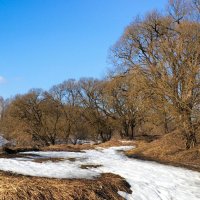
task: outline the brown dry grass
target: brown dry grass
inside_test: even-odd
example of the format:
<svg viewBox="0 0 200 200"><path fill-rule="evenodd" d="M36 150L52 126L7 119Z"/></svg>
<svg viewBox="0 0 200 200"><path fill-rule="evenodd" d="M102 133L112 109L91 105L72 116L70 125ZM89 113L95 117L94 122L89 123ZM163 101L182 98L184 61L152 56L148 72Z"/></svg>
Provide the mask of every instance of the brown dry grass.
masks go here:
<svg viewBox="0 0 200 200"><path fill-rule="evenodd" d="M169 164L177 166L180 166L200 171L200 145L199 143L196 147L189 150L185 150L185 142L183 139L182 135L178 132L173 132L163 136L163 137L152 142L138 141L136 143L137 148L131 150L126 152L126 154L130 157L138 158L141 159L157 161L161 163Z"/></svg>
<svg viewBox="0 0 200 200"><path fill-rule="evenodd" d="M129 184L121 177L117 175L106 173L108 174L102 174L102 176L94 180L78 179L51 179L45 178L24 176L11 173L4 172L0 172L0 200L48 200L56 200L65 199L70 200L74 199L79 200L101 200L105 199L114 200L118 200L124 199L117 194L118 190L119 191L131 192ZM41 148L40 150L45 151L65 151L80 152L88 149L92 149L98 147L105 147L118 146L122 145L122 142L115 140L101 144L97 145L84 144L82 145L65 145L65 144L46 147ZM16 147L12 148L16 153L21 151L29 151L30 147L24 148ZM10 157L21 156L18 154L6 154L2 153L0 157ZM43 159L38 158L35 162L43 162ZM97 166L91 166L82 166L87 168L92 167L99 167Z"/></svg>
<svg viewBox="0 0 200 200"><path fill-rule="evenodd" d="M122 191L131 192L130 187L126 181L118 175L110 174L104 174L95 180L75 179L65 180L41 178L16 175L10 173L0 172L0 199L13 200L48 200L55 200L66 199L70 200L74 199L79 200L100 200L107 199L111 200L124 199L117 194L117 191ZM141 159L157 161L163 163L177 166L181 166L200 171L200 145L190 150L185 150L185 143L181 134L177 132L173 132L151 142L148 140L141 140L141 138L132 142L124 143L118 140L114 140L104 143L96 145L85 144L81 145L56 145L43 148L40 150L47 151L72 151L79 152L88 149L99 147L107 148L112 146L131 145L136 145L136 148L126 152L127 156ZM82 166L85 167L94 167L92 166Z"/></svg>
<svg viewBox="0 0 200 200"><path fill-rule="evenodd" d="M101 165L97 165L87 164L83 164L85 165L81 165L80 168L83 169L96 168L103 166Z"/></svg>
<svg viewBox="0 0 200 200"><path fill-rule="evenodd" d="M53 145L46 147L41 148L40 150L43 151L65 151L80 152L85 150L92 149L99 147L106 148L114 146L131 146L135 144L135 142L134 141L130 141L126 143L121 142L123 141L117 140L110 140L110 141L103 143L93 145L89 144L85 144L79 145L80 144L75 145L67 144Z"/></svg>
<svg viewBox="0 0 200 200"><path fill-rule="evenodd" d="M76 152L80 152L80 151L93 148L93 146L88 144L80 145L76 144L78 145L66 144L59 144L57 145L52 145L40 148L40 151L61 151Z"/></svg>
<svg viewBox="0 0 200 200"><path fill-rule="evenodd" d="M58 162L66 160L63 158L36 158L38 159L34 159L34 162L40 163L49 161L54 162Z"/></svg>
<svg viewBox="0 0 200 200"><path fill-rule="evenodd" d="M129 184L122 178L120 176L112 174L104 174L100 177L95 180L88 180L82 179L78 180L76 179L66 180L41 178L16 175L9 173L0 172L0 199L3 200L67 200L101 200L105 199L114 200L120 200L124 199L117 194L118 190L123 191L130 193L131 192Z"/></svg>
<svg viewBox="0 0 200 200"><path fill-rule="evenodd" d="M116 146L131 146L135 145L135 141L133 140L134 141L128 140L124 143L122 142L124 141L118 140L110 140L110 141L103 143L99 144L98 147L106 148Z"/></svg>

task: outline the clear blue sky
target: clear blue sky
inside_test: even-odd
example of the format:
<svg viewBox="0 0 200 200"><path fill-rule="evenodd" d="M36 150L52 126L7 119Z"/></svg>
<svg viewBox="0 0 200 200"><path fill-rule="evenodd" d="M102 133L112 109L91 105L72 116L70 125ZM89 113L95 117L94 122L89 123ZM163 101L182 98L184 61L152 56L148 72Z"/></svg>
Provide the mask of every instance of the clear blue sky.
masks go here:
<svg viewBox="0 0 200 200"><path fill-rule="evenodd" d="M69 78L92 77L101 78L108 67L107 58L108 54L108 50L117 40L122 34L124 29L132 20L136 15L145 13L153 9L164 9L166 4L167 0L0 0L0 95L6 98L14 95L18 93L24 93L33 88L39 88L48 89L53 85L61 82Z"/></svg>

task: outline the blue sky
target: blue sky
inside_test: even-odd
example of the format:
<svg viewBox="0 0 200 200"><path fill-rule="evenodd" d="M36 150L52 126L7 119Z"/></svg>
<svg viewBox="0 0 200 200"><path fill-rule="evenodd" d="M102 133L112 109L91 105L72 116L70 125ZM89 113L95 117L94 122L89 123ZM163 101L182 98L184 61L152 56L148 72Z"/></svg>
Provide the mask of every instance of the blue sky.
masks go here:
<svg viewBox="0 0 200 200"><path fill-rule="evenodd" d="M154 9L164 10L167 0L0 0L0 96L6 98L19 93L24 93L33 88L38 88L49 89L52 85L60 83L69 78L91 77L100 78L104 76L109 65L107 59L109 49L117 40L121 35L125 27L133 20L134 16L145 13Z"/></svg>

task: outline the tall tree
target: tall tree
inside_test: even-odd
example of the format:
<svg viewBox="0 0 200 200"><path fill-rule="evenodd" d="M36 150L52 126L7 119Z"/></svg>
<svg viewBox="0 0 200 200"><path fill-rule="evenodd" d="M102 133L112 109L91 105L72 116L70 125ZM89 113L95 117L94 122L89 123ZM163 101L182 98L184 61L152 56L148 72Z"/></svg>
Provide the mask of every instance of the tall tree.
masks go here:
<svg viewBox="0 0 200 200"><path fill-rule="evenodd" d="M136 67L146 80L146 92L151 94L151 98L154 97L159 101L174 115L177 122L182 128L186 141L186 148L190 148L196 144L196 140L195 131L199 123L197 116L195 108L199 104L200 68L200 24L195 21L182 20L174 21L174 18L170 16L163 16L157 12L153 12L141 20L137 20L127 27L123 35L117 43L112 49L113 57L118 64L128 66L129 71Z"/></svg>

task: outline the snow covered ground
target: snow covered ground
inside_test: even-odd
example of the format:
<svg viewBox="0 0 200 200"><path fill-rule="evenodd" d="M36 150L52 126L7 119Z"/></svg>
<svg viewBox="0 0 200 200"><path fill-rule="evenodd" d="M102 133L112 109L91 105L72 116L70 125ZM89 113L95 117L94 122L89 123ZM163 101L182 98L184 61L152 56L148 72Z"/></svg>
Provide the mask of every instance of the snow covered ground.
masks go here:
<svg viewBox="0 0 200 200"><path fill-rule="evenodd" d="M142 161L125 157L121 151L131 148L129 145L124 147L113 147L105 149L101 148L94 150L88 150L84 153L78 152L29 152L31 155L24 158L0 159L0 170L10 171L26 175L59 178L92 178L98 176L102 173L110 172L124 177L131 186L133 193L129 194L119 191L120 195L129 200L200 200L200 173L180 168L158 164L154 162ZM49 161L41 163L34 162L34 159L38 157L43 158L63 158L65 159L58 162L53 162ZM91 165L100 165L102 167L85 169L80 169L81 165Z"/></svg>

